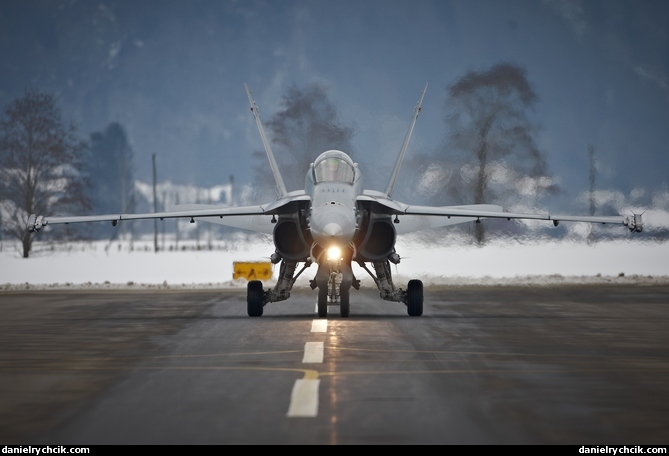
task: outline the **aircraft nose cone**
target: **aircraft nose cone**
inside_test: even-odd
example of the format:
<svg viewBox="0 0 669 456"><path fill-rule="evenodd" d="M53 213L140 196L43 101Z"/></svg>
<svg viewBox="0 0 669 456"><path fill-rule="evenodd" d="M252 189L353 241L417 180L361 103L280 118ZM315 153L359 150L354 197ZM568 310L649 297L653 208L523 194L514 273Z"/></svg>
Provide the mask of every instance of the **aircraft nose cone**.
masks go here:
<svg viewBox="0 0 669 456"><path fill-rule="evenodd" d="M314 209L310 219L310 225L311 233L315 242L319 245L326 248L334 243L343 246L351 242L355 234L356 225L354 212L351 208L335 205L328 205Z"/></svg>
<svg viewBox="0 0 669 456"><path fill-rule="evenodd" d="M343 235L343 229L338 223L330 222L323 227L323 234L327 236L339 237Z"/></svg>

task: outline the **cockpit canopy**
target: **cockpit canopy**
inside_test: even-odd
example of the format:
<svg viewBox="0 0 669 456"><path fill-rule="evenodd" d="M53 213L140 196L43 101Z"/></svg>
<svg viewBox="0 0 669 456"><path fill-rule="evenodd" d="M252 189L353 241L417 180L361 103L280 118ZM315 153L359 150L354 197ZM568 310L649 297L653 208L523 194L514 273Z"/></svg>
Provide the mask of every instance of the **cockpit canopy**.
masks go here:
<svg viewBox="0 0 669 456"><path fill-rule="evenodd" d="M340 151L335 150L331 150L323 153L317 158L313 165L314 175L314 181L316 184L324 182L343 182L353 184L355 177L355 165L348 155Z"/></svg>

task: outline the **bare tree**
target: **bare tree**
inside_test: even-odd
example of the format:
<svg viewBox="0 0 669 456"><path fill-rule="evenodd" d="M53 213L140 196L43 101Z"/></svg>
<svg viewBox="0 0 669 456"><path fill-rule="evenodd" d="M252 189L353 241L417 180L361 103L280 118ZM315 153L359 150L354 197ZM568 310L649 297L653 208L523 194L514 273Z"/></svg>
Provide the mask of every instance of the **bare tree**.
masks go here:
<svg viewBox="0 0 669 456"><path fill-rule="evenodd" d="M86 170L93 185L91 190L92 210L95 214L124 213L129 213L129 202L134 191L134 177L133 152L124 129L118 122L112 122L105 130L91 133L85 156ZM119 229L105 224L91 227L91 231L96 237L114 239L118 236ZM123 222L121 230L125 235L127 224Z"/></svg>
<svg viewBox="0 0 669 456"><path fill-rule="evenodd" d="M535 135L538 127L529 120L528 113L538 101L538 97L528 80L524 69L513 63L500 63L483 72L470 71L447 88L446 120L451 132L448 144L442 149L441 161L457 171L445 176L440 194L449 196L462 203L480 203L503 204L510 196L529 195L535 200L547 192L557 192L558 188L553 182L548 173L544 155L535 141ZM480 245L486 239L483 224L477 223L475 227L475 239Z"/></svg>
<svg viewBox="0 0 669 456"><path fill-rule="evenodd" d="M352 128L341 125L336 108L327 96L326 88L320 84L313 84L303 90L293 88L288 91L282 102L283 109L265 123L272 142L272 149L279 164L286 187L290 191L304 188L305 176L309 166L321 152L330 149L339 149L349 152L351 147ZM258 165L254 166L256 184L263 187L274 186L274 180L267 165L267 159L264 151L254 152Z"/></svg>
<svg viewBox="0 0 669 456"><path fill-rule="evenodd" d="M9 103L0 122L0 208L3 213L3 231L22 242L23 258L29 257L34 235L26 230L28 214L40 214L47 210L66 214L71 211L90 208L90 200L86 193L89 183L82 171L82 152L86 142L78 138L75 124L65 125L53 95L29 89L24 96Z"/></svg>

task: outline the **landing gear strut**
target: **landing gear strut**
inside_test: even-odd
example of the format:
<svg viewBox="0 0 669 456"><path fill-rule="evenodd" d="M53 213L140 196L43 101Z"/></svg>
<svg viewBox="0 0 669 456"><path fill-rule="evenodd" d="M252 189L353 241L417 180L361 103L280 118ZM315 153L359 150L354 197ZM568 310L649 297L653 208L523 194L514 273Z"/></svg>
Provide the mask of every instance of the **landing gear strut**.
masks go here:
<svg viewBox="0 0 669 456"><path fill-rule="evenodd" d="M270 289L264 290L262 282L258 280L249 281L247 285L247 312L250 317L257 317L262 316L264 307L267 303L280 301L288 299L293 285L302 272L311 265L311 261L306 262L300 271L296 274L297 261L288 261L283 259L277 254L278 261L281 261L279 277L275 286Z"/></svg>
<svg viewBox="0 0 669 456"><path fill-rule="evenodd" d="M387 260L383 261L376 261L372 263L376 272L376 276L362 261L358 263L374 280L380 292L381 299L404 303L407 307L407 312L410 317L421 316L423 312L423 285L422 281L415 279L409 281L406 291L400 288L395 288L392 278L390 262ZM399 262L399 257L397 256L395 261Z"/></svg>

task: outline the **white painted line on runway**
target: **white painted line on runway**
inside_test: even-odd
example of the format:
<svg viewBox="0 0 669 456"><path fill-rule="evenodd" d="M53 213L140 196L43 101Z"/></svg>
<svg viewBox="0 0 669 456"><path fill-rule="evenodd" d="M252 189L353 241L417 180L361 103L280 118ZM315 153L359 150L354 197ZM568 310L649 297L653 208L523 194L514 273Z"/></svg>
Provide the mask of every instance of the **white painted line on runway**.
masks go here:
<svg viewBox="0 0 669 456"><path fill-rule="evenodd" d="M311 330L311 332L327 332L327 320L323 319L318 319L320 320L313 320Z"/></svg>
<svg viewBox="0 0 669 456"><path fill-rule="evenodd" d="M291 399L289 409L287 413L287 417L316 417L318 412L318 407L319 403L318 399L318 395L320 380L308 380L302 379L295 382L291 395Z"/></svg>
<svg viewBox="0 0 669 456"><path fill-rule="evenodd" d="M305 342L305 348L302 363L323 363L324 343L322 342Z"/></svg>
<svg viewBox="0 0 669 456"><path fill-rule="evenodd" d="M293 387L287 417L316 417L318 413L319 395L319 390L320 380L316 379L302 379L296 381ZM323 363L324 355L324 342L306 342L302 363ZM327 332L327 319L317 319L312 321L311 332L318 332L322 333ZM316 312L318 311L316 303Z"/></svg>

